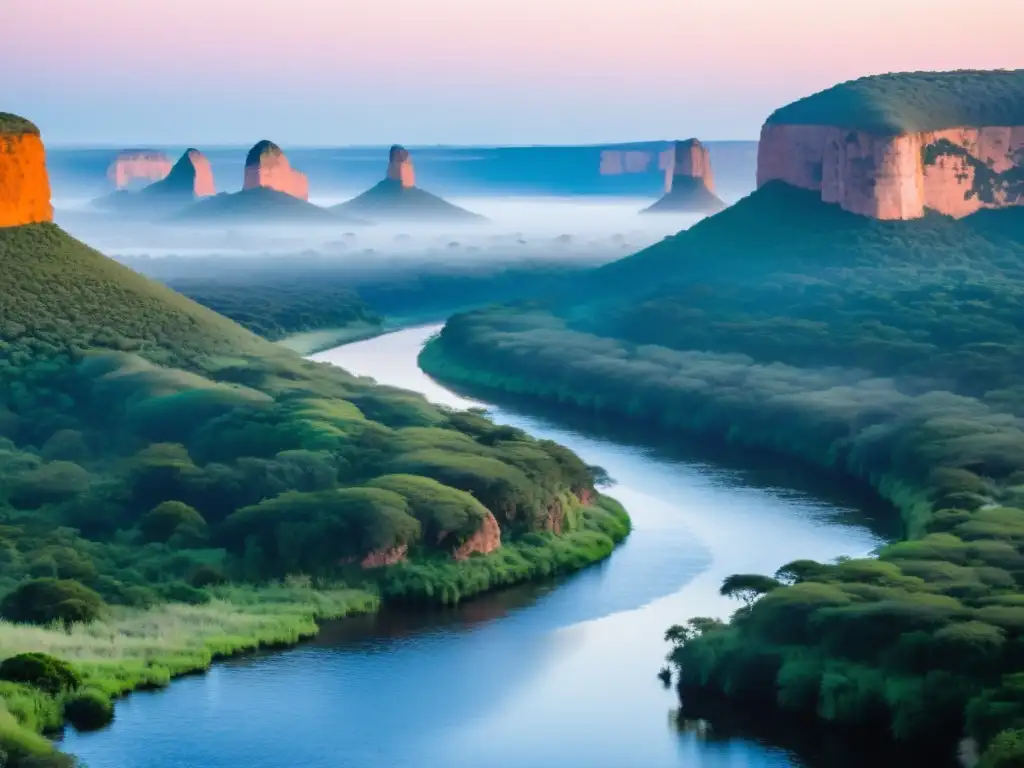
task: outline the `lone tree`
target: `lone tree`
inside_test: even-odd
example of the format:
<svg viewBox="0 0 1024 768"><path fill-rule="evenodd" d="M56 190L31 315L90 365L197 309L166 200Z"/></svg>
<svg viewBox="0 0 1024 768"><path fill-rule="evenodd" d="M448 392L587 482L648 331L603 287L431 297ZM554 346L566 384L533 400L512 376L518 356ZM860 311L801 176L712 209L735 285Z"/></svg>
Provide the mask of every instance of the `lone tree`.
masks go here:
<svg viewBox="0 0 1024 768"><path fill-rule="evenodd" d="M0 616L10 621L45 625L57 621L67 624L94 621L105 605L100 595L76 581L41 578L25 582L4 597L0 605Z"/></svg>
<svg viewBox="0 0 1024 768"><path fill-rule="evenodd" d="M743 601L747 607L751 606L758 598L782 586L779 581L771 577L758 574L734 574L724 580L719 592L723 596Z"/></svg>

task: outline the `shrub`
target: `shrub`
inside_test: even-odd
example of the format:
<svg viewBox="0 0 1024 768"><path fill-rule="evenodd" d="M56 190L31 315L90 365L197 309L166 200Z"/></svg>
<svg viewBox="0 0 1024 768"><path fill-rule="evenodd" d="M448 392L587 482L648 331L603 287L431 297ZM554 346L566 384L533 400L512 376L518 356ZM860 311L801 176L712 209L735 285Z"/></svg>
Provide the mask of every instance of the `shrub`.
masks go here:
<svg viewBox="0 0 1024 768"><path fill-rule="evenodd" d="M104 727L112 721L114 716L114 709L113 702L103 693L95 689L85 689L74 694L65 701L64 710L65 717L77 730L94 730Z"/></svg>
<svg viewBox="0 0 1024 768"><path fill-rule="evenodd" d="M0 663L0 679L32 686L38 689L55 695L64 690L76 690L81 683L81 679L70 665L61 660L43 653L31 652L9 657Z"/></svg>
<svg viewBox="0 0 1024 768"><path fill-rule="evenodd" d="M204 563L196 567L191 574L189 578L189 582L191 586L197 589L202 589L203 587L219 585L223 583L227 580L221 569L216 566Z"/></svg>
<svg viewBox="0 0 1024 768"><path fill-rule="evenodd" d="M205 540L207 524L201 514L193 508L179 501L165 501L156 506L140 520L139 527L145 539L150 542L167 542L173 537L180 538L184 544L199 543Z"/></svg>
<svg viewBox="0 0 1024 768"><path fill-rule="evenodd" d="M94 591L73 580L60 580L49 578L40 578L23 583L0 601L0 616L10 621L23 623L46 624L58 621L68 624L78 622L90 622L97 618L104 606L102 598Z"/></svg>

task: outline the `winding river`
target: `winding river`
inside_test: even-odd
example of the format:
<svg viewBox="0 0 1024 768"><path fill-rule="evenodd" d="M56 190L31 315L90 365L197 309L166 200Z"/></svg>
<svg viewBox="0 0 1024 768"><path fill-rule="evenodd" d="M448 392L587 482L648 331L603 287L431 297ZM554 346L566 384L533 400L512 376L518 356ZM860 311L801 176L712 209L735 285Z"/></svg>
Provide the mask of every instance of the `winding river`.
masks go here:
<svg viewBox="0 0 1024 768"><path fill-rule="evenodd" d="M115 724L97 733L67 733L63 745L93 768L665 768L683 766L707 768L830 767L847 763L835 760L835 750L712 722L676 722L675 696L655 679L667 649L661 638L666 626L696 615L726 616L733 607L716 593L723 576L737 572L767 572L792 559L864 555L880 542L871 525L872 505L785 466L746 466L729 457L712 459L698 447L642 445L612 430L464 399L427 378L416 366L417 352L437 327L409 329L331 350L314 357L386 383L420 391L431 400L453 407L485 406L493 418L565 444L591 463L604 467L616 483L609 492L628 506L635 531L607 562L554 585L523 588L479 599L447 612L407 615L392 613L329 624L316 640L291 650L245 657L215 665L209 674L176 680L166 691L133 694L117 704Z"/></svg>

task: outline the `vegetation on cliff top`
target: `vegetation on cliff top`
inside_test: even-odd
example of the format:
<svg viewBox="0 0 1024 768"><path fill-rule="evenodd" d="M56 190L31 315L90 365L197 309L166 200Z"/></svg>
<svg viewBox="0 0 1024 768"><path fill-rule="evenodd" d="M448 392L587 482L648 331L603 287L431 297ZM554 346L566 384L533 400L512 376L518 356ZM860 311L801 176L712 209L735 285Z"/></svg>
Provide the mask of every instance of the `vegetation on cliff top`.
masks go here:
<svg viewBox="0 0 1024 768"><path fill-rule="evenodd" d="M965 126L1024 126L1024 69L987 71L971 70L944 72L906 72L865 77L839 84L778 109L768 119L769 124L793 124L830 125L885 134L895 134Z"/></svg>
<svg viewBox="0 0 1024 768"><path fill-rule="evenodd" d="M10 113L0 112L0 134L28 134L39 135L40 131L36 125L30 121L18 115Z"/></svg>
<svg viewBox="0 0 1024 768"><path fill-rule="evenodd" d="M329 586L347 582L388 598L449 603L491 587L577 568L606 555L621 536L615 510L594 495L592 470L570 451L471 413L444 411L415 394L374 384L338 369L304 360L189 299L102 256L49 223L0 230L0 595L0 614L9 621L56 622L46 639L95 689L108 694L208 664L214 654L296 639L318 617L371 608L377 599L366 591L343 591L338 605ZM82 658L60 636L148 620L172 609L172 602L238 617L238 634L204 634L211 624L198 614L183 662L176 650L148 655L149 661L102 660L101 640ZM16 763L38 745L29 732L56 725L51 717L35 719L37 693L0 688L14 724L0 723L0 743ZM451 553L475 534L487 516L495 516L508 550L455 562ZM238 585L290 578L298 572L329 588L288 594ZM25 649L21 637L42 638L21 625L0 625L0 658ZM405 551L410 564L364 572L359 561ZM84 718L102 715L89 693L72 708ZM269 601L296 621L260 623ZM63 700L52 699L46 706L59 714ZM561 527L565 537L548 537L550 527Z"/></svg>
<svg viewBox="0 0 1024 768"><path fill-rule="evenodd" d="M707 620L674 633L684 690L720 695L843 725L888 728L895 737L910 740L967 732L987 745L999 731L1024 727L1019 678L1024 670L1024 266L1024 221L1017 210L991 211L959 221L934 215L914 222L881 222L849 214L790 187L770 185L728 210L634 256L595 271L575 293L549 305L493 308L455 316L420 358L424 369L444 380L530 395L564 404L785 453L869 482L900 509L907 538L886 548L879 557L830 564L798 563L746 583L760 586L728 626Z"/></svg>

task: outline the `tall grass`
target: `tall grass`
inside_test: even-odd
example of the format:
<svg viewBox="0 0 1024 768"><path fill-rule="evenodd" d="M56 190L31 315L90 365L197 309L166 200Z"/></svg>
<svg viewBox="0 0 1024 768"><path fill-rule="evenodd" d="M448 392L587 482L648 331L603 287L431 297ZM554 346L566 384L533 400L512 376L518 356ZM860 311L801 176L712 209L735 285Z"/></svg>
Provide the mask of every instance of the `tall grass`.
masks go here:
<svg viewBox="0 0 1024 768"><path fill-rule="evenodd" d="M212 589L215 598L205 605L163 604L146 610L112 607L105 619L85 625L39 627L0 621L0 659L30 651L43 652L70 662L80 672L85 685L112 697L138 689L166 686L175 676L207 670L214 660L263 647L290 645L317 634L317 621L376 611L379 597L366 591L344 588L319 589L293 584L282 584L258 588L234 586ZM0 747L17 755L39 754L42 743L36 734L55 730L62 725L63 696L50 696L27 686L0 682Z"/></svg>

